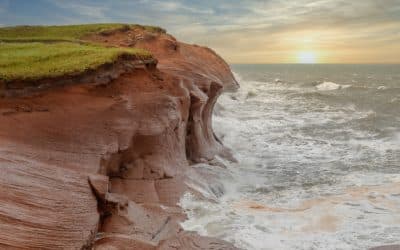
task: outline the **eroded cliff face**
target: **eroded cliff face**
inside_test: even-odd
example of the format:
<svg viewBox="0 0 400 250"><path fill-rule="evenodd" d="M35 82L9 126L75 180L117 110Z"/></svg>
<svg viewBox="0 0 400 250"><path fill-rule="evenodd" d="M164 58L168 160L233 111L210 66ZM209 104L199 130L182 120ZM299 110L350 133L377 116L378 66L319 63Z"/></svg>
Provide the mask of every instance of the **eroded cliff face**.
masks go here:
<svg viewBox="0 0 400 250"><path fill-rule="evenodd" d="M217 98L225 90L238 88L237 84L227 64L210 49L178 42L171 35L149 33L143 30L127 30L103 36L99 35L86 38L95 41L112 45L141 47L150 50L158 60L158 67L133 66L105 82L99 82L92 78L87 82L66 85L0 99L0 248L5 249L132 249L234 249L229 243L183 231L179 224L185 217L177 203L187 188L184 183L185 173L192 163L210 161L218 154L229 158L229 152L214 136L211 124L212 111Z"/></svg>

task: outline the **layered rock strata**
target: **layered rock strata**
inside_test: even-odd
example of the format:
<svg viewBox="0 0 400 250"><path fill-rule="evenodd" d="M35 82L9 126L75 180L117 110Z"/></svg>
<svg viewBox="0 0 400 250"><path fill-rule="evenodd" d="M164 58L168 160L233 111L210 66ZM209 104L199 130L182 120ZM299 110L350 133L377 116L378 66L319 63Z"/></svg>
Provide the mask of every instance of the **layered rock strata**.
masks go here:
<svg viewBox="0 0 400 250"><path fill-rule="evenodd" d="M213 107L218 97L223 91L238 88L237 84L227 64L216 54L208 48L178 42L171 35L150 33L144 30L124 30L105 35L94 35L86 39L113 46L125 46L145 48L152 52L158 62L157 68L154 63L129 63L118 64L117 71L103 71L102 77L78 77L52 85L48 80L43 82L45 88L36 88L7 90L5 97L0 99L0 248L7 249L235 249L232 245L220 240L200 236L195 233L183 231L179 224L186 217L177 204L182 195L188 188L185 184L185 173L194 163L211 161L217 155L230 157L229 151L215 137L211 124Z"/></svg>

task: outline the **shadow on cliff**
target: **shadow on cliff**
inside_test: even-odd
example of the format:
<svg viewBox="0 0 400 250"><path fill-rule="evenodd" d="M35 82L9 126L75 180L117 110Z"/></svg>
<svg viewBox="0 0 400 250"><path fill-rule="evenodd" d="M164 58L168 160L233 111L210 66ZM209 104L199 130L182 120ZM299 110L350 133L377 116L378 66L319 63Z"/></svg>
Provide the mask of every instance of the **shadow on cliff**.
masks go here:
<svg viewBox="0 0 400 250"><path fill-rule="evenodd" d="M172 36L162 33L154 33L138 28L106 34L93 35L86 39L107 45L144 48L152 52L157 61L150 64L125 62L100 77L93 75L70 79L51 86L51 81L45 81L46 88L21 89L0 100L0 164L2 171L0 179L0 230L0 246L10 248L71 249L84 248L115 249L234 249L232 245L222 241L183 231L179 223L186 217L177 204L182 194L189 189L185 184L185 173L191 164L211 161L217 155L234 160L230 153L215 136L212 129L212 112L218 96L224 91L237 89L238 85L226 63L214 52L207 48L178 42Z"/></svg>

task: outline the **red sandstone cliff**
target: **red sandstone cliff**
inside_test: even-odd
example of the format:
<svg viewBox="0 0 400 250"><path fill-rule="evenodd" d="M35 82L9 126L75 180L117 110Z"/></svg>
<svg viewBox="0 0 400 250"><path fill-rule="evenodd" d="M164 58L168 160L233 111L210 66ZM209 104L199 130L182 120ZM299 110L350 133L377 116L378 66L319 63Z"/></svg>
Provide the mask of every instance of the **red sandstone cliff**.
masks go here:
<svg viewBox="0 0 400 250"><path fill-rule="evenodd" d="M183 175L192 163L207 161L219 154L229 157L229 153L214 136L211 125L211 117L214 104L223 90L236 88L237 84L227 64L217 55L209 49L176 41L172 36L165 34L155 34L140 30L114 32L105 36L99 35L86 38L95 41L112 45L141 47L150 50L158 60L158 68L133 66L106 76L108 80L101 83L94 78L78 84L70 84L0 99L0 249L7 249L128 249L234 249L229 243L183 231L179 224L185 217L181 210L176 204L186 188Z"/></svg>

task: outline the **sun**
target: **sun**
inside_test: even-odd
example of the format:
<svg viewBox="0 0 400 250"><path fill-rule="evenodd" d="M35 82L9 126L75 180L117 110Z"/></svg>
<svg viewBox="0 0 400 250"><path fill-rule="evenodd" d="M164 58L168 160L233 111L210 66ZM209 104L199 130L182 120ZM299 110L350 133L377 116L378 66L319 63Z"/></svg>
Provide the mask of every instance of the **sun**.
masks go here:
<svg viewBox="0 0 400 250"><path fill-rule="evenodd" d="M297 55L297 61L298 63L307 64L313 64L317 62L317 60L316 53L312 51L299 51Z"/></svg>

